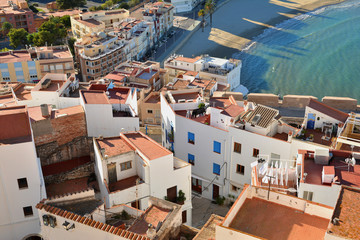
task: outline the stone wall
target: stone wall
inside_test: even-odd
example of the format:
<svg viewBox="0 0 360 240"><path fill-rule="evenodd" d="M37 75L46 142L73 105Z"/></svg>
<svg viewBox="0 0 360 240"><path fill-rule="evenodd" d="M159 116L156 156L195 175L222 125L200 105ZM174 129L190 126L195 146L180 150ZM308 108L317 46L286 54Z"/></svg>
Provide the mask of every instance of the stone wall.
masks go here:
<svg viewBox="0 0 360 240"><path fill-rule="evenodd" d="M92 139L85 136L81 136L83 137L78 137L67 143L63 145L59 146L57 141L52 142L38 146L36 146L37 153L40 159L42 165L47 165L55 163L73 159L74 158L86 156L90 156L93 161L94 157L94 153L92 143Z"/></svg>
<svg viewBox="0 0 360 240"><path fill-rule="evenodd" d="M273 94L255 93L251 93L247 95L247 100L251 102L255 102L255 103L264 105L274 107L278 107L279 105L279 98L278 96Z"/></svg>
<svg viewBox="0 0 360 240"><path fill-rule="evenodd" d="M322 100L323 103L328 105L334 108L339 109L356 111L357 107L357 100L352 98L344 97L335 97L325 96Z"/></svg>
<svg viewBox="0 0 360 240"><path fill-rule="evenodd" d="M231 96L231 95L233 96L235 100L240 101L244 100L243 99L243 94L239 92L228 92L220 91L216 91L213 93L213 97L225 97L227 98Z"/></svg>
<svg viewBox="0 0 360 240"><path fill-rule="evenodd" d="M272 107L295 108L304 109L309 103L310 99L314 99L319 100L315 96L299 95L285 95L281 101L278 96L273 94L251 93L246 96L248 101ZM344 97L333 97L325 96L322 100L323 103L337 109L347 111L360 111L360 105L357 105L357 100L352 98Z"/></svg>
<svg viewBox="0 0 360 240"><path fill-rule="evenodd" d="M305 108L309 103L311 98L312 99L318 100L317 98L313 96L299 95L285 95L282 102L281 107L288 108Z"/></svg>
<svg viewBox="0 0 360 240"><path fill-rule="evenodd" d="M69 171L58 174L51 175L43 177L47 185L50 184L54 184L63 182L67 180L75 179L79 178L88 177L92 174L94 173L94 162L92 161L77 167Z"/></svg>

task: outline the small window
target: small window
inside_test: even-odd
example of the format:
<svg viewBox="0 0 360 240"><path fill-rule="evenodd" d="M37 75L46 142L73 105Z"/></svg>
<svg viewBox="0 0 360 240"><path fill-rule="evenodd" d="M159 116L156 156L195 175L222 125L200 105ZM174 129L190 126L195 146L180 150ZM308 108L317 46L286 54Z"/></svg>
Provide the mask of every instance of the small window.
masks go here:
<svg viewBox="0 0 360 240"><path fill-rule="evenodd" d="M219 153L220 155L221 151L221 143L216 141L214 141L213 151L216 153Z"/></svg>
<svg viewBox="0 0 360 240"><path fill-rule="evenodd" d="M31 216L33 216L33 211L31 206L26 206L28 207L23 207L24 216L26 217Z"/></svg>
<svg viewBox="0 0 360 240"><path fill-rule="evenodd" d="M121 171L124 171L132 168L132 165L131 161L128 161L120 164L121 168Z"/></svg>
<svg viewBox="0 0 360 240"><path fill-rule="evenodd" d="M195 144L195 137L194 133L188 132L188 143Z"/></svg>
<svg viewBox="0 0 360 240"><path fill-rule="evenodd" d="M153 112L153 110L149 109L147 111L148 114L152 114Z"/></svg>
<svg viewBox="0 0 360 240"><path fill-rule="evenodd" d="M188 162L193 165L195 164L195 156L189 153L188 154Z"/></svg>
<svg viewBox="0 0 360 240"><path fill-rule="evenodd" d="M213 173L217 175L220 175L220 165L215 163L213 163Z"/></svg>
<svg viewBox="0 0 360 240"><path fill-rule="evenodd" d="M259 153L259 149L254 148L253 151L253 157L258 157Z"/></svg>
<svg viewBox="0 0 360 240"><path fill-rule="evenodd" d="M19 178L21 179L17 179L18 183L19 189L24 189L28 188L28 186L27 179L25 178Z"/></svg>
<svg viewBox="0 0 360 240"><path fill-rule="evenodd" d="M305 191L304 191L303 195L303 199L310 200L308 201L312 201L313 197L313 192Z"/></svg>
<svg viewBox="0 0 360 240"><path fill-rule="evenodd" d="M241 153L241 144L236 142L234 144L234 152Z"/></svg>
<svg viewBox="0 0 360 240"><path fill-rule="evenodd" d="M244 175L245 169L246 168L242 165L237 164L236 171L236 173L243 175Z"/></svg>
<svg viewBox="0 0 360 240"><path fill-rule="evenodd" d="M233 185L231 185L232 189L233 192L237 192L239 189L239 188Z"/></svg>

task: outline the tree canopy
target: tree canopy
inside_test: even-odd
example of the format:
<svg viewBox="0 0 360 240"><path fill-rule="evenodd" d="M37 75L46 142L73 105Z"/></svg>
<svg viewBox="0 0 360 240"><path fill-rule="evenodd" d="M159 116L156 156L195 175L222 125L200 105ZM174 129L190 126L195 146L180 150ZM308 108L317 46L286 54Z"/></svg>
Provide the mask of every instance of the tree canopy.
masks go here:
<svg viewBox="0 0 360 240"><path fill-rule="evenodd" d="M22 46L24 47L27 42L27 38L28 32L24 29L23 28L17 29L11 28L8 34L8 35L10 42L10 46L14 48L15 49L20 46Z"/></svg>

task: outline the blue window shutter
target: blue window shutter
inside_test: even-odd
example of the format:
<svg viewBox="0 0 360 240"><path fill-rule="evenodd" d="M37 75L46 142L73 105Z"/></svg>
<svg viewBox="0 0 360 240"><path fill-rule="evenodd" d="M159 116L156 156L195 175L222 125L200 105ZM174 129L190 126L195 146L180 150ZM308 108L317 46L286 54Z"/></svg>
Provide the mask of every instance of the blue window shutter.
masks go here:
<svg viewBox="0 0 360 240"><path fill-rule="evenodd" d="M194 133L188 132L188 142L191 143L195 143L195 138Z"/></svg>
<svg viewBox="0 0 360 240"><path fill-rule="evenodd" d="M214 146L213 151L217 153L221 153L221 143L220 142L214 141Z"/></svg>
<svg viewBox="0 0 360 240"><path fill-rule="evenodd" d="M213 163L213 173L219 175L220 175L220 165L215 163Z"/></svg>

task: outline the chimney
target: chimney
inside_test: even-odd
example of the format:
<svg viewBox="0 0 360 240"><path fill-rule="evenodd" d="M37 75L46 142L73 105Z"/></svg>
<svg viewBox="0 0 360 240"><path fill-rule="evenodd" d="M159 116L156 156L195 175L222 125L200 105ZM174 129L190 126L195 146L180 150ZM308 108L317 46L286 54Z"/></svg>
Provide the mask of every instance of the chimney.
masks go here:
<svg viewBox="0 0 360 240"><path fill-rule="evenodd" d="M291 143L292 141L292 137L293 133L294 132L290 131L288 133L288 140L287 141Z"/></svg>
<svg viewBox="0 0 360 240"><path fill-rule="evenodd" d="M46 104L42 104L40 105L42 116L42 117L46 118L50 117L49 108L48 110L48 105Z"/></svg>

